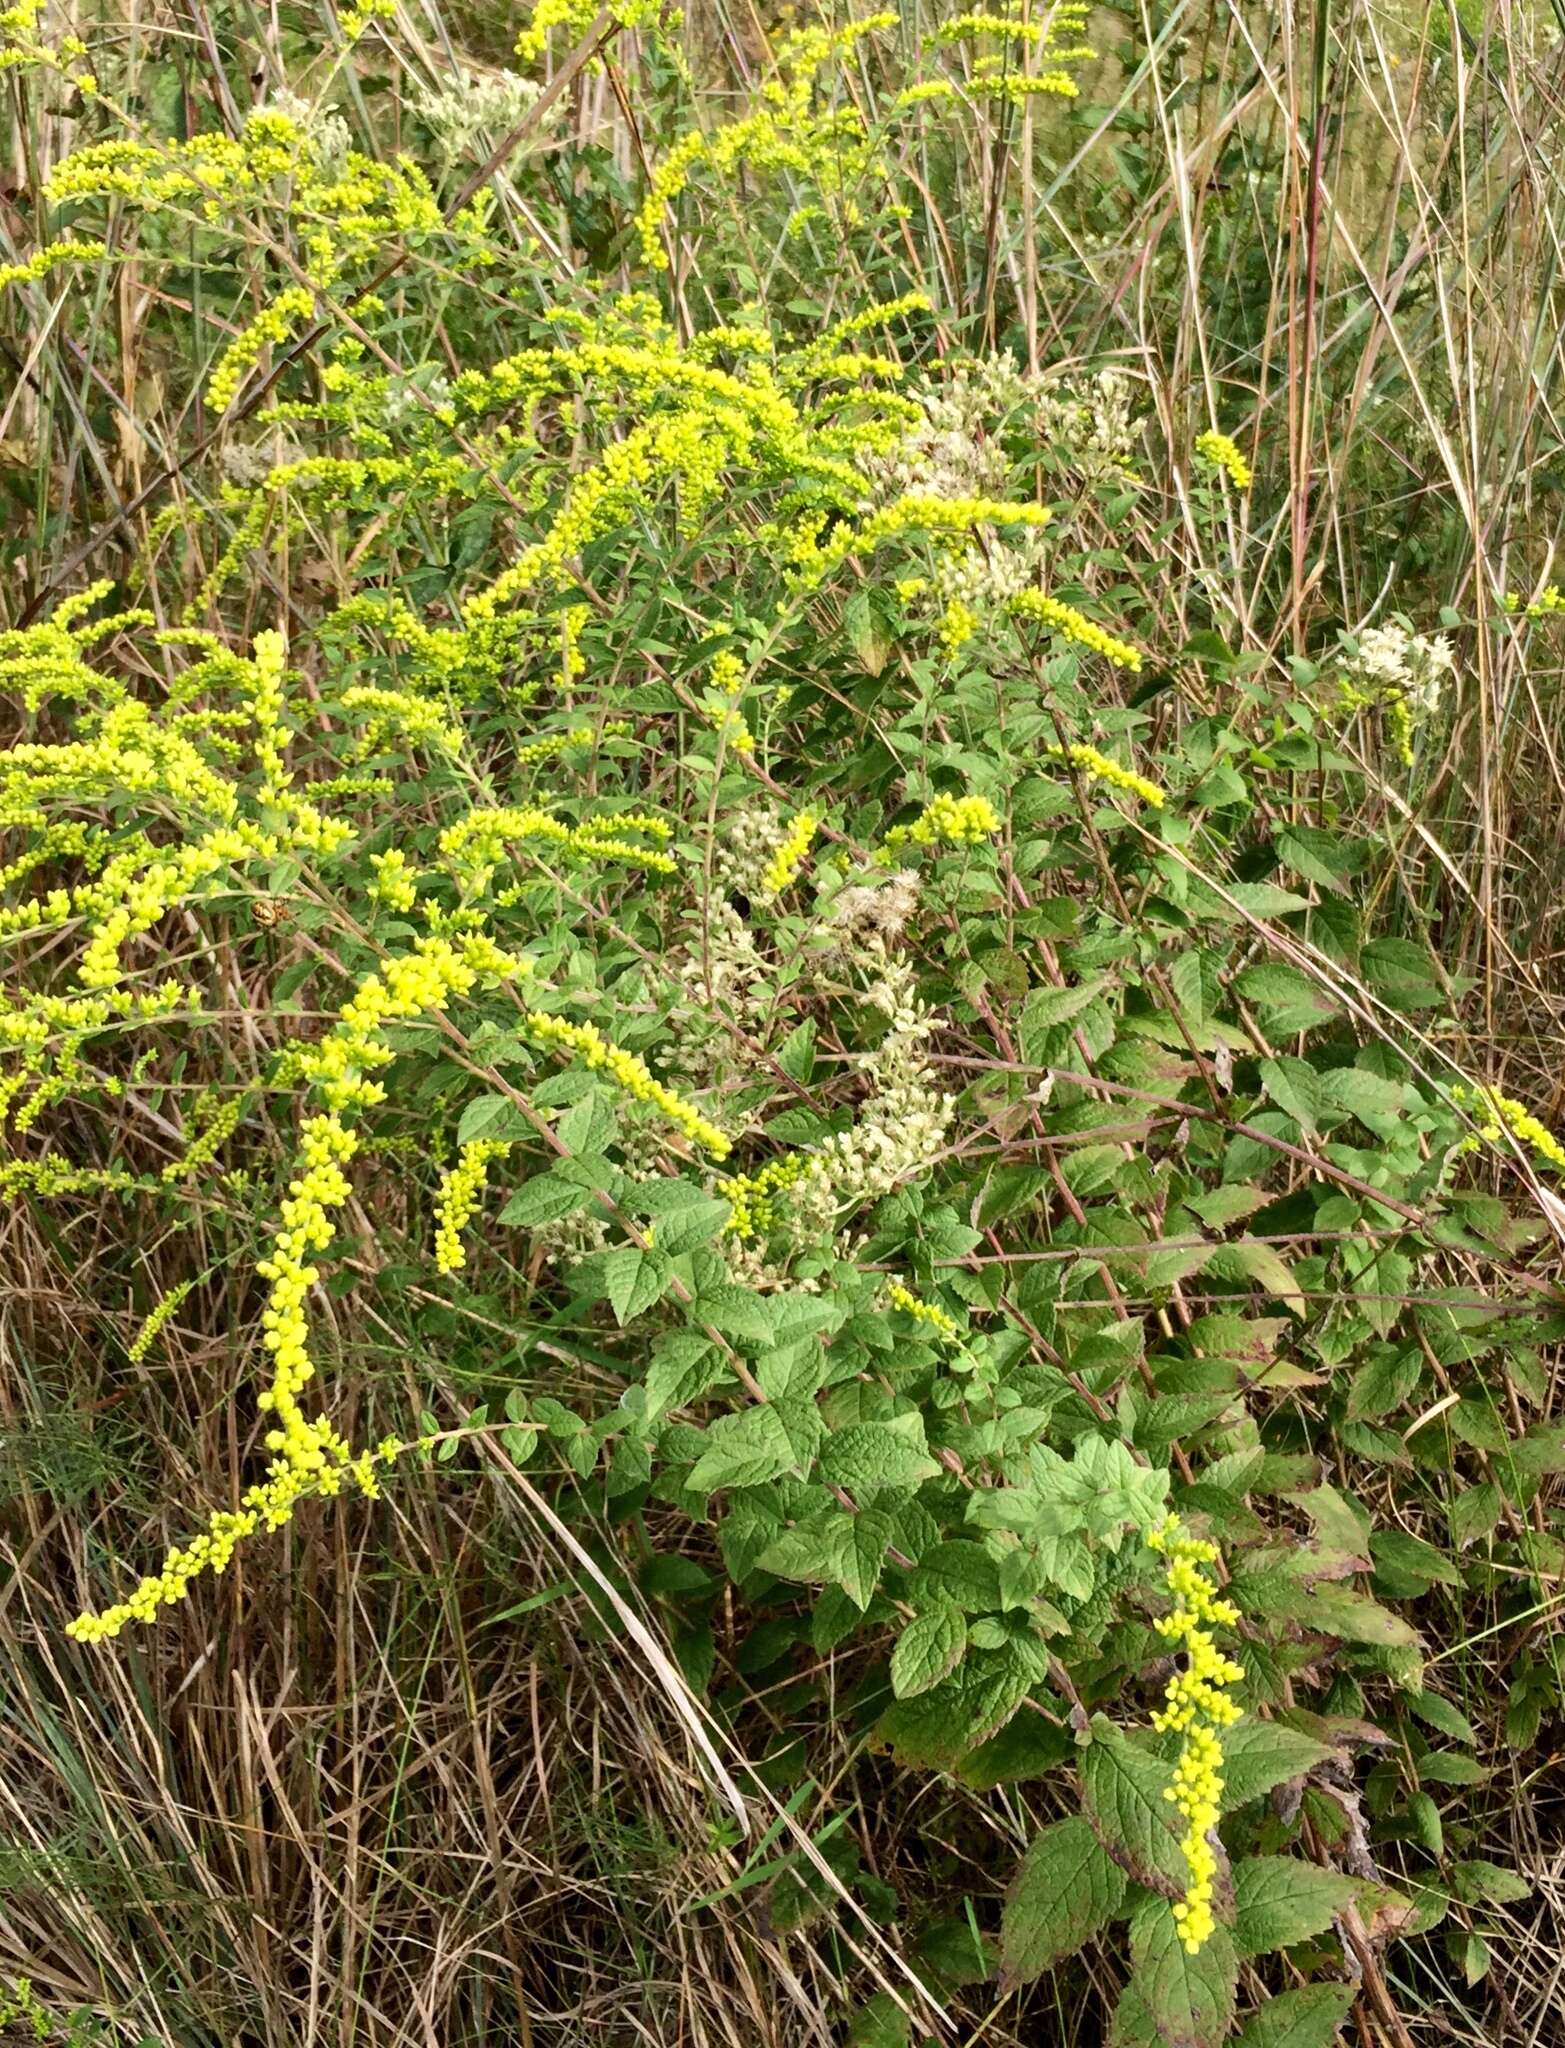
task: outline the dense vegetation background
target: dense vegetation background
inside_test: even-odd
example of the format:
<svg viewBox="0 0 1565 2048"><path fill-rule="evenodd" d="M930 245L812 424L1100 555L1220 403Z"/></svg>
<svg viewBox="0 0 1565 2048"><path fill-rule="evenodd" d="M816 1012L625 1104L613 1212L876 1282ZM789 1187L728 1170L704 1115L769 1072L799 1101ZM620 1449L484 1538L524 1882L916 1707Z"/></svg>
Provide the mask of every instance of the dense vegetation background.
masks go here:
<svg viewBox="0 0 1565 2048"><path fill-rule="evenodd" d="M0 2032L51 2041L208 2044L1140 2044L1538 2043L1562 2036L1562 1069L1561 127L1565 13L1531 3L898 7L880 13L631 5L16 4L0 14L0 1120Z"/></svg>

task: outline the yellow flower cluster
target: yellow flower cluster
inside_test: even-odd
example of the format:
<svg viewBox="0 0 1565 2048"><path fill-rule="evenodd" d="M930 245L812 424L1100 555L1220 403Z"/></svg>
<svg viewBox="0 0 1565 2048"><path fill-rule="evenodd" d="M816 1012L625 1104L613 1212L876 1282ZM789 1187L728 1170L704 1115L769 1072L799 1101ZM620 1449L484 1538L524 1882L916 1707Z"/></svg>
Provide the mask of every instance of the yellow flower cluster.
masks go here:
<svg viewBox="0 0 1565 2048"><path fill-rule="evenodd" d="M1539 597L1523 605L1520 596L1513 592L1505 594L1504 604L1506 611L1512 613L1523 609L1528 620L1537 621L1565 611L1565 595L1557 585L1551 583L1545 587Z"/></svg>
<svg viewBox="0 0 1565 2048"><path fill-rule="evenodd" d="M1225 434L1210 430L1200 434L1195 441L1195 452L1215 471L1225 476L1239 490L1247 490L1253 482L1253 472L1234 440Z"/></svg>
<svg viewBox="0 0 1565 2048"><path fill-rule="evenodd" d="M161 1177L167 1185L187 1177L211 1162L239 1125L248 1104L248 1096L242 1091L224 1101L205 1090L192 1109L192 1121L199 1125L198 1132L181 1156L164 1166Z"/></svg>
<svg viewBox="0 0 1565 2048"><path fill-rule="evenodd" d="M896 850L908 844L930 847L942 845L976 845L994 836L1001 828L1001 819L987 799L974 794L957 798L943 793L935 797L911 823L891 828L877 855L878 864L889 865Z"/></svg>
<svg viewBox="0 0 1565 2048"><path fill-rule="evenodd" d="M345 1203L351 1191L344 1169L357 1151L357 1138L332 1112L309 1117L301 1127L300 1174L290 1183L268 1257L257 1265L257 1276L269 1283L268 1303L262 1315L263 1345L272 1355L274 1376L257 1401L261 1410L275 1418L266 1435L267 1448L282 1455L291 1468L318 1473L325 1464L324 1418L307 1422L297 1400L298 1392L315 1374L308 1348L308 1324L304 1306L308 1290L320 1276L309 1255L328 1246L334 1233L330 1213Z"/></svg>
<svg viewBox="0 0 1565 2048"><path fill-rule="evenodd" d="M608 720L599 728L584 725L528 742L516 750L514 760L517 767L537 765L557 758L571 747L591 747L601 738L629 737L635 729L630 720Z"/></svg>
<svg viewBox="0 0 1565 2048"><path fill-rule="evenodd" d="M441 835L438 851L454 873L460 873L474 894L484 893L511 842L539 841L562 852L582 857L619 860L653 873L673 874L677 865L670 856L623 836L634 831L667 844L672 835L668 822L649 813L631 812L576 826L567 825L544 810L532 807L475 809Z"/></svg>
<svg viewBox="0 0 1565 2048"><path fill-rule="evenodd" d="M1100 654L1115 666L1139 672L1143 659L1141 651L1132 644L1114 636L1073 606L1037 590L1027 588L1010 599L1008 608L1013 616L1033 619L1064 638Z"/></svg>
<svg viewBox="0 0 1565 2048"><path fill-rule="evenodd" d="M1172 1909L1182 1946L1193 1955L1204 1945L1216 1925L1211 1906L1218 1859L1209 1837L1220 1819L1223 1784L1221 1731L1237 1722L1243 1712L1225 1689L1244 1681L1244 1668L1219 1650L1211 1629L1238 1625L1238 1610L1219 1596L1203 1568L1216 1563L1218 1554L1213 1544L1180 1534L1179 1518L1172 1514L1146 1537L1149 1547L1166 1559L1165 1584L1174 1604L1170 1613L1155 1620L1156 1631L1184 1651L1188 1662L1168 1680L1163 1708L1152 1717L1156 1730L1181 1732L1184 1741L1171 1784L1163 1796L1176 1806L1187 1826L1182 1846L1190 1877L1186 1894Z"/></svg>
<svg viewBox="0 0 1565 2048"><path fill-rule="evenodd" d="M166 1290L144 1320L137 1334L127 1348L127 1357L134 1363L138 1363L147 1355L161 1330L193 1289L194 1281L186 1280Z"/></svg>
<svg viewBox="0 0 1565 2048"><path fill-rule="evenodd" d="M516 41L515 52L524 62L535 62L545 52L551 30L565 29L573 39L580 39L597 15L596 0L535 0L530 20ZM618 26L645 29L657 25L662 0L614 0L611 18ZM683 16L674 9L670 27L676 26Z"/></svg>
<svg viewBox="0 0 1565 2048"><path fill-rule="evenodd" d="M820 822L813 812L807 810L798 814L768 860L761 875L761 895L768 900L777 897L797 879Z"/></svg>
<svg viewBox="0 0 1565 2048"><path fill-rule="evenodd" d="M38 1160L13 1159L0 1166L0 1197L10 1197L26 1191L46 1198L80 1193L127 1192L152 1185L138 1176L121 1169L74 1166L58 1158L47 1156Z"/></svg>
<svg viewBox="0 0 1565 2048"><path fill-rule="evenodd" d="M607 1040L593 1023L579 1024L538 1010L526 1013L525 1026L536 1042L579 1056L590 1070L604 1073L631 1098L655 1108L687 1137L720 1161L731 1151L731 1140L691 1104L653 1076L642 1059Z"/></svg>
<svg viewBox="0 0 1565 2048"><path fill-rule="evenodd" d="M350 45L359 41L372 22L378 20L394 21L396 16L396 0L353 0L353 4L343 10L340 20L343 36Z"/></svg>
<svg viewBox="0 0 1565 2048"><path fill-rule="evenodd" d="M413 909L417 900L416 872L410 868L406 854L400 849L394 848L369 857L373 875L368 892L378 902L398 912L406 913Z"/></svg>
<svg viewBox="0 0 1565 2048"><path fill-rule="evenodd" d="M420 937L412 951L388 962L383 969L364 978L339 1013L338 1022L320 1043L301 1055L301 1073L334 1111L350 1107L370 1107L386 1099L384 1084L369 1077L395 1057L382 1034L386 1025L444 1009L452 996L466 994L485 976L523 975L529 971L529 962L502 951L483 933L469 933L455 941L437 933Z"/></svg>
<svg viewBox="0 0 1565 2048"><path fill-rule="evenodd" d="M466 1264L466 1250L460 1235L476 1208L486 1181L490 1161L502 1158L511 1150L508 1141L478 1139L462 1145L458 1164L442 1173L436 1199L436 1268L442 1275L456 1272Z"/></svg>
<svg viewBox="0 0 1565 2048"><path fill-rule="evenodd" d="M860 39L898 25L895 12L868 14L835 30L809 29L787 37L777 52L779 76L759 88L760 109L717 128L709 136L696 129L681 137L653 175L636 220L643 257L654 268L667 269L669 259L658 237L665 216L702 163L727 178L742 164L748 174L783 173L817 184L825 194L843 201L873 162L862 116L853 107L832 106L817 112L813 103L816 78L829 59L847 54Z"/></svg>
<svg viewBox="0 0 1565 2048"><path fill-rule="evenodd" d="M730 697L738 694L744 684L745 666L739 657L730 650L724 649L714 656L710 671L711 686Z"/></svg>
<svg viewBox="0 0 1565 2048"><path fill-rule="evenodd" d="M1488 1143L1497 1143L1504 1129L1554 1167L1565 1171L1565 1145L1520 1102L1486 1086L1469 1088L1460 1083L1452 1083L1451 1094L1458 1103L1471 1106L1479 1122L1479 1136Z"/></svg>
<svg viewBox="0 0 1565 2048"><path fill-rule="evenodd" d="M306 287L289 287L278 293L228 345L215 366L208 383L206 397L214 413L224 413L265 349L289 340L296 328L313 317L314 296Z"/></svg>
<svg viewBox="0 0 1565 2048"><path fill-rule="evenodd" d="M288 1523L299 1500L313 1495L332 1496L348 1483L371 1499L379 1494L378 1469L390 1463L405 1448L389 1437L372 1451L355 1456L339 1443L333 1443L329 1459L318 1472L308 1473L274 1460L266 1479L244 1490L238 1511L213 1511L204 1530L187 1544L170 1550L159 1573L145 1577L128 1598L100 1611L84 1613L66 1625L66 1633L78 1642L93 1643L117 1637L130 1621L153 1623L161 1609L185 1598L193 1581L206 1570L221 1575L241 1542L260 1529L275 1530Z"/></svg>
<svg viewBox="0 0 1565 2048"><path fill-rule="evenodd" d="M948 1340L959 1341L963 1334L960 1325L940 1306L922 1300L901 1282L893 1281L888 1285L887 1298L890 1306L910 1315Z"/></svg>
<svg viewBox="0 0 1565 2048"><path fill-rule="evenodd" d="M16 284L37 282L48 276L56 269L73 262L107 262L109 254L107 245L102 242L67 238L40 248L29 257L19 262L0 266L0 290Z"/></svg>
<svg viewBox="0 0 1565 2048"><path fill-rule="evenodd" d="M978 613L959 598L951 598L945 606L938 631L938 642L948 659L954 659L964 645L974 637L981 623Z"/></svg>
<svg viewBox="0 0 1565 2048"><path fill-rule="evenodd" d="M47 176L45 194L55 205L93 199L119 200L148 214L190 207L203 228L243 237L262 207L284 214L287 233L302 249L311 284L329 289L350 266L372 260L391 239L446 236L481 262L478 216L471 210L447 224L424 171L407 155L382 162L356 151L324 148L313 124L271 106L253 109L236 135L210 129L184 139L157 143L122 137L90 145L65 157ZM342 14L343 30L351 42L372 19L392 16L396 0L361 0Z"/></svg>
<svg viewBox="0 0 1565 2048"><path fill-rule="evenodd" d="M1049 746L1049 752L1067 759L1090 778L1123 790L1155 808L1162 808L1166 800L1164 791L1156 784L1120 764L1091 745L1084 743L1072 743L1062 748L1057 745Z"/></svg>
<svg viewBox="0 0 1565 2048"><path fill-rule="evenodd" d="M796 1184L811 1171L811 1156L804 1153L792 1153L773 1160L753 1174L728 1176L718 1181L718 1194L730 1203L731 1213L724 1226L724 1233L742 1240L766 1236L778 1223L778 1211L774 1197Z"/></svg>
<svg viewBox="0 0 1565 2048"><path fill-rule="evenodd" d="M819 522L802 522L784 535L800 584L812 587L853 557L868 555L887 542L915 532L938 538L962 537L984 525L1043 527L1052 516L1046 506L980 497L938 497L925 492L911 492L898 497L860 521L842 520L823 545L819 538Z"/></svg>

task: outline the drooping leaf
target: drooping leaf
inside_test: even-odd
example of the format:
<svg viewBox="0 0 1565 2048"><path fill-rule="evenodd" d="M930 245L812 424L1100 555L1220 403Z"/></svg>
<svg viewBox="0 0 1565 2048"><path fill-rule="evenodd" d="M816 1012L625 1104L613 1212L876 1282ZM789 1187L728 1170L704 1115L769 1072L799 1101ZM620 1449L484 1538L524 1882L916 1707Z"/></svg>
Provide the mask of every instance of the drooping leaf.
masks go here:
<svg viewBox="0 0 1565 2048"><path fill-rule="evenodd" d="M1339 1913L1355 1900L1359 1887L1357 1880L1291 1856L1260 1856L1243 1859L1234 1868L1235 1940L1240 1956L1251 1957L1272 1952L1325 1932Z"/></svg>
<svg viewBox="0 0 1565 2048"><path fill-rule="evenodd" d="M1272 1997L1246 2021L1236 2039L1235 2048L1330 2048L1351 2009L1356 1989L1351 1984L1319 1983L1290 1989Z"/></svg>
<svg viewBox="0 0 1565 2048"><path fill-rule="evenodd" d="M1118 1913L1125 1896L1126 1879L1084 1819L1069 1818L1044 1827L1029 1846L1009 1889L1001 1925L1001 1958L1007 1974L1029 1981L1073 1953Z"/></svg>
<svg viewBox="0 0 1565 2048"><path fill-rule="evenodd" d="M954 1607L941 1603L916 1616L904 1627L893 1652L891 1667L892 1690L899 1699L912 1697L938 1684L954 1669L966 1649L967 1633L965 1617Z"/></svg>
<svg viewBox="0 0 1565 2048"><path fill-rule="evenodd" d="M1227 2035L1235 2009L1237 1965L1234 1943L1226 1927L1219 1924L1196 1953L1189 1954L1182 1943L1168 1901L1152 1896L1140 1902L1131 1920L1131 1979L1156 2029L1155 2038L1169 2048L1217 2048Z"/></svg>
<svg viewBox="0 0 1565 2048"><path fill-rule="evenodd" d="M1086 1814L1112 1856L1139 1882L1169 1898L1183 1895L1188 1876L1174 1805L1164 1796L1172 1781L1171 1766L1137 1746L1105 1716L1097 1715L1092 1720L1093 1741L1081 1753L1081 1776Z"/></svg>

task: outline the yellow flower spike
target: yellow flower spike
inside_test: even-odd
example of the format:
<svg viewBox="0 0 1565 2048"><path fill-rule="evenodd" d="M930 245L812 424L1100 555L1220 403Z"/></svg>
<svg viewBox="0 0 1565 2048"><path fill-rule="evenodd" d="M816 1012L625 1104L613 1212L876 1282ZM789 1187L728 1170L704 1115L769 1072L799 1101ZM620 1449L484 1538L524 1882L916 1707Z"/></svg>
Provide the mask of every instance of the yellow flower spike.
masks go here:
<svg viewBox="0 0 1565 2048"><path fill-rule="evenodd" d="M1156 809L1162 809L1166 800L1165 793L1158 785L1123 766L1091 745L1084 743L1072 743L1063 747L1052 745L1046 751L1072 763L1089 778L1123 790Z"/></svg>
<svg viewBox="0 0 1565 2048"><path fill-rule="evenodd" d="M458 1164L442 1173L436 1201L436 1269L443 1274L454 1273L466 1265L466 1250L460 1235L475 1210L487 1179L489 1162L505 1157L510 1148L508 1141L478 1139L463 1145Z"/></svg>
<svg viewBox="0 0 1565 2048"><path fill-rule="evenodd" d="M813 812L807 810L798 814L766 864L761 877L761 892L764 899L771 900L783 893L797 878L819 825L819 820Z"/></svg>
<svg viewBox="0 0 1565 2048"><path fill-rule="evenodd" d="M579 1056L590 1070L604 1073L631 1098L655 1108L684 1135L720 1161L731 1151L731 1140L680 1095L656 1079L638 1055L626 1051L605 1038L594 1024L577 1024L544 1012L531 1010L524 1018L526 1029L538 1043Z"/></svg>
<svg viewBox="0 0 1565 2048"><path fill-rule="evenodd" d="M1520 1102L1486 1086L1470 1088L1461 1083L1452 1083L1451 1093L1454 1100L1465 1106L1470 1106L1479 1122L1480 1135L1491 1144L1498 1141L1502 1125L1521 1143L1557 1169L1565 1170L1565 1145Z"/></svg>
<svg viewBox="0 0 1565 2048"><path fill-rule="evenodd" d="M1171 1612L1154 1621L1157 1632L1186 1654L1187 1663L1167 1681L1163 1708L1151 1717L1155 1730L1180 1732L1184 1739L1165 1798L1175 1805L1187 1827L1181 1845L1189 1876L1185 1896L1171 1907L1181 1942L1188 1953L1197 1953L1214 1930L1213 1899L1218 1857L1208 1837L1220 1818L1223 1787L1221 1729L1234 1725L1243 1712L1225 1689L1243 1682L1244 1668L1219 1650L1212 1629L1237 1625L1239 1616L1234 1604L1221 1598L1204 1568L1216 1564L1219 1554L1211 1543L1182 1534L1178 1516L1170 1513L1161 1525L1145 1533L1146 1545L1165 1560L1165 1587L1173 1603Z"/></svg>
<svg viewBox="0 0 1565 2048"><path fill-rule="evenodd" d="M963 1333L959 1324L941 1306L923 1301L902 1283L893 1280L887 1287L887 1301L891 1307L901 1310L932 1329L940 1336L952 1341L960 1341Z"/></svg>
<svg viewBox="0 0 1565 2048"><path fill-rule="evenodd" d="M723 1226L723 1233L742 1240L764 1237L778 1224L779 1212L774 1197L798 1183L811 1169L811 1155L801 1152L784 1155L760 1168L754 1174L729 1176L718 1180L717 1193L729 1202L731 1214Z"/></svg>
<svg viewBox="0 0 1565 2048"><path fill-rule="evenodd" d="M1135 672L1141 669L1143 662L1142 652L1132 644L1117 638L1073 606L1036 589L1027 589L1015 594L1009 601L1008 608L1013 617L1032 618L1064 638L1101 655L1113 665Z"/></svg>

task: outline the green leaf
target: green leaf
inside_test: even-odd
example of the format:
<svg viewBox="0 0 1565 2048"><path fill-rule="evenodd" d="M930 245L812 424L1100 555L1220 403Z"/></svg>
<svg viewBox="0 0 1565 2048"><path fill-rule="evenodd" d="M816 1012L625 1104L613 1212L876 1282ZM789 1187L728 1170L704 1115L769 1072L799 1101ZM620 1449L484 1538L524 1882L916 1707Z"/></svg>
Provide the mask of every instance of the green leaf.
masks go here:
<svg viewBox="0 0 1565 2048"><path fill-rule="evenodd" d="M758 1569L795 1583L822 1584L836 1577L838 1542L836 1530L822 1525L821 1517L780 1531L755 1560Z"/></svg>
<svg viewBox="0 0 1565 2048"><path fill-rule="evenodd" d="M843 1516L838 1527L834 1561L834 1572L844 1590L861 1611L867 1609L884 1567L887 1548L893 1537L893 1519L880 1509L866 1508L857 1513Z"/></svg>
<svg viewBox="0 0 1565 2048"><path fill-rule="evenodd" d="M1242 1860L1234 1867L1235 1939L1239 1954L1247 1958L1269 1953L1326 1932L1336 1917L1357 1897L1359 1882L1338 1872L1323 1869L1294 1856L1258 1856Z"/></svg>
<svg viewBox="0 0 1565 2048"><path fill-rule="evenodd" d="M1443 1855L1444 1847L1443 1823L1438 1805L1429 1793L1418 1789L1409 1795L1406 1804L1406 1813L1415 1840L1432 1856L1438 1859Z"/></svg>
<svg viewBox="0 0 1565 2048"><path fill-rule="evenodd" d="M1114 1859L1140 1883L1171 1898L1182 1895L1189 1880L1174 1807L1164 1796L1172 1781L1171 1766L1133 1744L1121 1730L1100 1713L1092 1721L1093 1741L1082 1752L1080 1765L1085 1812Z"/></svg>
<svg viewBox="0 0 1565 2048"><path fill-rule="evenodd" d="M1240 909L1259 919L1268 919L1311 907L1308 899L1274 884L1235 881L1227 884L1227 894Z"/></svg>
<svg viewBox="0 0 1565 2048"><path fill-rule="evenodd" d="M913 1411L886 1421L851 1425L833 1433L827 1441L820 1460L821 1476L827 1483L845 1488L856 1497L882 1489L911 1489L942 1469L927 1453L922 1415Z"/></svg>
<svg viewBox="0 0 1565 2048"><path fill-rule="evenodd" d="M1318 1983L1295 1988L1275 1995L1246 2021L1236 2040L1235 2048L1330 2048L1352 2006L1356 1988L1350 1984Z"/></svg>
<svg viewBox="0 0 1565 2048"><path fill-rule="evenodd" d="M1279 859L1286 867L1328 889L1343 891L1349 879L1362 864L1361 851L1354 843L1342 840L1336 833L1312 826L1289 826L1278 831L1275 844Z"/></svg>
<svg viewBox="0 0 1565 2048"><path fill-rule="evenodd" d="M1295 1057L1261 1059L1259 1070L1262 1086L1267 1096L1289 1115L1306 1131L1314 1133L1320 1128L1321 1094L1318 1075L1308 1063Z"/></svg>
<svg viewBox="0 0 1565 2048"><path fill-rule="evenodd" d="M942 1682L956 1667L966 1650L966 1621L957 1608L942 1603L914 1616L899 1636L891 1659L891 1685L896 1698L904 1699L923 1693Z"/></svg>
<svg viewBox="0 0 1565 2048"><path fill-rule="evenodd" d="M814 1053L817 1031L814 1017L806 1019L792 1030L777 1051L775 1056L779 1067L791 1078L806 1085L811 1081L814 1068Z"/></svg>
<svg viewBox="0 0 1565 2048"><path fill-rule="evenodd" d="M1195 1955L1184 1950L1168 1901L1156 1897L1143 1900L1133 1914L1130 1931L1132 1966L1131 1979L1166 2048L1218 2048L1226 2036L1234 2014L1237 1964L1233 1939L1226 1928L1219 1924Z"/></svg>
<svg viewBox="0 0 1565 2048"><path fill-rule="evenodd" d="M726 1369L724 1357L709 1339L692 1331L672 1331L659 1337L645 1377L647 1422L655 1421L667 1411L688 1405L722 1378Z"/></svg>
<svg viewBox="0 0 1565 2048"><path fill-rule="evenodd" d="M776 1405L767 1403L718 1420L705 1432L706 1448L691 1471L687 1484L696 1492L710 1492L720 1487L764 1485L796 1467L795 1447Z"/></svg>
<svg viewBox="0 0 1565 2048"><path fill-rule="evenodd" d="M1355 1116L1378 1135L1391 1135L1387 1128L1403 1115L1405 1085L1357 1067L1334 1069L1320 1075L1318 1081L1321 1096L1332 1106Z"/></svg>
<svg viewBox="0 0 1565 2048"><path fill-rule="evenodd" d="M1532 1887L1517 1871L1482 1859L1469 1859L1456 1864L1452 1872L1453 1888L1458 1898L1467 1903L1515 1904L1531 1897Z"/></svg>
<svg viewBox="0 0 1565 2048"><path fill-rule="evenodd" d="M1271 1245L1247 1239L1217 1247L1208 1260L1206 1269L1211 1275L1230 1280L1248 1279L1256 1282L1269 1294L1292 1309L1301 1317L1306 1313L1306 1303L1291 1268Z"/></svg>
<svg viewBox="0 0 1565 2048"><path fill-rule="evenodd" d="M1000 1570L997 1562L984 1546L968 1539L955 1538L940 1542L924 1557L912 1582L912 1597L920 1604L933 1600L948 1603L969 1614L994 1611L1002 1604Z"/></svg>
<svg viewBox="0 0 1565 2048"><path fill-rule="evenodd" d="M1029 1982L1081 1948L1085 1942L1118 1914L1125 1896L1126 1880L1083 1818L1069 1818L1042 1828L1025 1854L1008 1892L1001 1925L1001 1953L1004 1969L1012 1977Z"/></svg>
<svg viewBox="0 0 1565 2048"><path fill-rule="evenodd" d="M516 1105L505 1095L495 1093L478 1097L466 1104L459 1120L457 1135L458 1143L464 1145L480 1138L509 1139L534 1135L534 1127Z"/></svg>
<svg viewBox="0 0 1565 2048"><path fill-rule="evenodd" d="M998 1733L1008 1722L1030 1690L1035 1674L1013 1645L996 1651L970 1650L947 1679L926 1692L894 1703L877 1723L877 1735L902 1763L936 1769L954 1769L962 1757Z"/></svg>
<svg viewBox="0 0 1565 2048"><path fill-rule="evenodd" d="M1411 1624L1362 1593L1338 1584L1320 1583L1312 1587L1291 1610L1304 1625L1348 1641L1384 1647L1420 1647L1421 1639Z"/></svg>
<svg viewBox="0 0 1565 2048"><path fill-rule="evenodd" d="M1259 1010L1272 1035L1279 1037L1320 1027L1336 1014L1339 1006L1307 975L1282 963L1263 962L1242 971L1233 979L1236 992ZM1332 906L1324 906L1316 911L1316 922Z"/></svg>
<svg viewBox="0 0 1565 2048"><path fill-rule="evenodd" d="M579 1211L592 1199L590 1190L547 1174L530 1179L515 1191L500 1212L499 1220L502 1224L528 1226L561 1218Z"/></svg>
<svg viewBox="0 0 1565 2048"><path fill-rule="evenodd" d="M1329 1747L1286 1725L1247 1716L1223 1734L1224 1811L1232 1811L1266 1794L1277 1786L1300 1777L1335 1754Z"/></svg>
<svg viewBox="0 0 1565 2048"><path fill-rule="evenodd" d="M1361 970L1371 987L1393 1005L1406 1011L1445 1006L1447 999L1427 950L1404 939L1389 937L1366 942L1361 954Z"/></svg>
<svg viewBox="0 0 1565 2048"><path fill-rule="evenodd" d="M689 1311L695 1320L709 1324L728 1335L764 1344L772 1344L774 1337L773 1319L766 1300L748 1289L728 1284L721 1284L698 1296Z"/></svg>
<svg viewBox="0 0 1565 2048"><path fill-rule="evenodd" d="M656 1217L653 1228L655 1247L661 1253L676 1257L710 1241L723 1226L732 1210L728 1201L704 1198L693 1202L683 1203L670 1212Z"/></svg>
<svg viewBox="0 0 1565 2048"><path fill-rule="evenodd" d="M1026 1035L1067 1022L1087 1007L1108 985L1106 976L1096 976L1074 988L1035 988L1027 996L1022 1013L1022 1032Z"/></svg>
<svg viewBox="0 0 1565 2048"><path fill-rule="evenodd" d="M672 1268L669 1258L660 1250L644 1251L632 1245L611 1250L604 1259L603 1273L606 1292L621 1328L660 1298L672 1277Z"/></svg>

